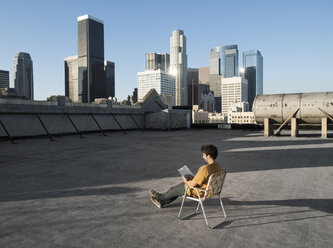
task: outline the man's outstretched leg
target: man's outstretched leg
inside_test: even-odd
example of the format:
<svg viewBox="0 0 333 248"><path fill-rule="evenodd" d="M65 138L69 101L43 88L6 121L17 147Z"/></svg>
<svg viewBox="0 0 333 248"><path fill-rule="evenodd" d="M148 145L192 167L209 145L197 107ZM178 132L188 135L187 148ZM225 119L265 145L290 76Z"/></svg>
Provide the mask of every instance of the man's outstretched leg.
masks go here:
<svg viewBox="0 0 333 248"><path fill-rule="evenodd" d="M162 208L163 206L168 204L174 201L180 196L184 195L185 190L184 183L179 183L179 184L175 186L170 188L166 193L162 194L155 192L157 191L152 190L150 191L151 195L151 200L157 207Z"/></svg>

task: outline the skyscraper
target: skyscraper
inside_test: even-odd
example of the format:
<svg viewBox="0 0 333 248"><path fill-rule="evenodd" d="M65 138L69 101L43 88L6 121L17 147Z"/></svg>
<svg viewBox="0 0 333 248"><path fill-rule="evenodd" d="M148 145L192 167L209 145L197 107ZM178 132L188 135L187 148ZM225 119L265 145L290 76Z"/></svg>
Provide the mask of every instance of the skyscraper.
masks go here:
<svg viewBox="0 0 333 248"><path fill-rule="evenodd" d="M210 74L221 75L221 47L218 46L211 49L210 54L210 61L209 72Z"/></svg>
<svg viewBox="0 0 333 248"><path fill-rule="evenodd" d="M104 25L102 21L89 15L86 15L78 17L78 51L79 67L84 69L79 71L79 84L87 85L87 91L82 91L78 93L82 95L82 102L93 102L95 98L101 98L105 97L104 63Z"/></svg>
<svg viewBox="0 0 333 248"><path fill-rule="evenodd" d="M111 96L112 97L116 96L115 95L115 66L114 62L106 61L104 61L104 68L106 92L106 98Z"/></svg>
<svg viewBox="0 0 333 248"><path fill-rule="evenodd" d="M151 70L160 69L168 73L169 73L170 61L170 55L167 53L146 53L146 70Z"/></svg>
<svg viewBox="0 0 333 248"><path fill-rule="evenodd" d="M209 71L209 67L201 67L199 68L198 69L198 78L199 82L198 83L202 85L207 85L209 87L210 76ZM207 88L206 90L208 90Z"/></svg>
<svg viewBox="0 0 333 248"><path fill-rule="evenodd" d="M0 70L0 88L9 88L9 71Z"/></svg>
<svg viewBox="0 0 333 248"><path fill-rule="evenodd" d="M228 45L224 46L218 46L211 49L210 56L210 74L223 75L223 78L233 77L234 76L238 76L238 50L237 45Z"/></svg>
<svg viewBox="0 0 333 248"><path fill-rule="evenodd" d="M199 105L201 101L201 97L204 93L205 92L209 92L210 90L210 84L209 86L210 78L209 67L202 67L198 68L198 99Z"/></svg>
<svg viewBox="0 0 333 248"><path fill-rule="evenodd" d="M222 72L224 78L235 77L233 76L238 76L238 50L237 45L226 45L228 46L223 46L221 50L222 56L222 60L221 64L222 68L221 69L221 74Z"/></svg>
<svg viewBox="0 0 333 248"><path fill-rule="evenodd" d="M210 90L214 92L214 109L215 111L220 113L221 111L221 85L222 81L221 81L223 76L221 73L221 60L222 62L221 55L221 48L223 47L215 47L211 49L210 56L210 64L209 69L210 79L209 83L210 87Z"/></svg>
<svg viewBox="0 0 333 248"><path fill-rule="evenodd" d="M104 26L103 21L89 15L86 15L78 17L78 53L77 58L73 56L65 58L65 94L74 101L88 103L93 102L95 98L106 98L110 96L115 96L110 94L114 93L114 78L111 79L112 75L114 76L114 63L108 61L104 61ZM70 91L74 88L74 92ZM71 73L76 74L71 76Z"/></svg>
<svg viewBox="0 0 333 248"><path fill-rule="evenodd" d="M170 39L170 73L175 76L175 105L188 105L187 79L187 65L186 42L186 38L182 30L174 30Z"/></svg>
<svg viewBox="0 0 333 248"><path fill-rule="evenodd" d="M79 70L78 63L78 56L71 56L65 58L65 95L70 98L73 102L82 102L82 97L79 96L79 77L78 68ZM81 87L80 92L82 92L82 88Z"/></svg>
<svg viewBox="0 0 333 248"><path fill-rule="evenodd" d="M156 90L158 94L169 95L173 100L173 105L175 101L175 77L169 74L162 70L158 69L156 70L146 70L143 72L138 72L138 100L142 100L145 96L151 89L155 89Z"/></svg>
<svg viewBox="0 0 333 248"><path fill-rule="evenodd" d="M138 88L134 88L133 93L133 103L136 103L138 100Z"/></svg>
<svg viewBox="0 0 333 248"><path fill-rule="evenodd" d="M188 104L192 106L195 105L199 105L199 101L198 84L199 79L198 77L199 75L198 68L188 68L187 71L187 78L188 96Z"/></svg>
<svg viewBox="0 0 333 248"><path fill-rule="evenodd" d="M236 102L248 102L248 83L246 79L242 77L232 77L230 78L223 78L222 81L222 113L225 117L226 116L228 115L228 111L233 103Z"/></svg>
<svg viewBox="0 0 333 248"><path fill-rule="evenodd" d="M228 45L226 46L218 46L211 49L210 54L210 90L214 92L215 104L215 112L222 112L221 100L222 94L222 90L221 86L223 78L226 78L238 76L238 52L237 45Z"/></svg>
<svg viewBox="0 0 333 248"><path fill-rule="evenodd" d="M24 52L20 52L15 55L13 62L13 77L14 87L16 91L18 96L22 96L28 99L32 100L34 99L33 70L33 63L29 54Z"/></svg>
<svg viewBox="0 0 333 248"><path fill-rule="evenodd" d="M243 52L243 57L244 75L245 77L248 81L248 96L249 106L250 110L252 110L253 102L256 95L260 95L263 94L263 58L259 50L252 50L250 51Z"/></svg>

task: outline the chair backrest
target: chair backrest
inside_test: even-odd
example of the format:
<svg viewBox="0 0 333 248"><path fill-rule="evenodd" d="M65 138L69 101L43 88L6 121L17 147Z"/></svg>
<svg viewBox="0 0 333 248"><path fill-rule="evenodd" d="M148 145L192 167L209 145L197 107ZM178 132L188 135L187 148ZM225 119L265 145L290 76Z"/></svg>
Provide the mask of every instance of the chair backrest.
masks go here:
<svg viewBox="0 0 333 248"><path fill-rule="evenodd" d="M224 182L226 174L226 171L222 171L210 175L205 194L204 199L206 199L212 196L216 195L220 195Z"/></svg>

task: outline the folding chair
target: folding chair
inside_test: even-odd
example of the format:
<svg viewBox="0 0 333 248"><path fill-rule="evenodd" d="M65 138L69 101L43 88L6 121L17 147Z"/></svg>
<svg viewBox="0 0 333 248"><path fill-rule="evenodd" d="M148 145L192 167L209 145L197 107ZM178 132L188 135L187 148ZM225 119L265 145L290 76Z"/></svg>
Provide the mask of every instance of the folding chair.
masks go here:
<svg viewBox="0 0 333 248"><path fill-rule="evenodd" d="M200 188L195 187L187 186L186 187L181 206L178 216L179 219L181 219L181 214L185 200L186 199L192 200L198 202L198 204L195 212L194 213L189 215L190 216L196 214L199 209L199 206L201 206L205 220L206 224L209 228L211 228L208 223L206 215L203 204L204 201L216 195L219 199L222 210L223 212L224 218L223 222L226 218L226 215L222 201L221 196L222 189L226 174L225 170L220 172L210 175L207 186L205 190ZM191 188L196 190L197 194L198 197L192 197L187 195L188 188ZM203 191L204 193L204 198L200 197L199 191Z"/></svg>

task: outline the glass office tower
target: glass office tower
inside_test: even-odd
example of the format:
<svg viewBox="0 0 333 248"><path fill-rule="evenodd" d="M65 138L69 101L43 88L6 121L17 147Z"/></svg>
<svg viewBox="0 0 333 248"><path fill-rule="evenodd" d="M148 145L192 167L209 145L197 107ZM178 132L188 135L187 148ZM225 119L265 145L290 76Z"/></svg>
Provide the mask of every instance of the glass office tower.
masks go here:
<svg viewBox="0 0 333 248"><path fill-rule="evenodd" d="M79 80L78 73L78 56L71 56L65 58L65 96L69 97L73 102L79 102L83 99L81 97L79 100L79 87L78 78Z"/></svg>
<svg viewBox="0 0 333 248"><path fill-rule="evenodd" d="M222 78L221 69L221 47L219 46L211 49L210 54L210 64L209 69L210 79L209 83L210 87L210 90L214 92L214 109L215 111L220 113L221 111L221 82Z"/></svg>
<svg viewBox="0 0 333 248"><path fill-rule="evenodd" d="M13 66L13 75L14 87L16 91L18 96L22 96L30 100L34 100L34 96L33 73L33 63L29 54L29 53L20 52L15 54L17 55L14 57Z"/></svg>
<svg viewBox="0 0 333 248"><path fill-rule="evenodd" d="M228 78L238 76L238 52L237 45L228 45L226 46L218 46L211 49L210 54L210 69L209 67L210 75L210 90L214 91L215 109L216 112L222 112L221 100L222 94L222 90L221 86L223 78Z"/></svg>
<svg viewBox="0 0 333 248"><path fill-rule="evenodd" d="M115 96L115 74L114 72L115 64L112 62L104 60L104 26L102 21L89 15L86 15L78 17L78 56L65 57L65 95L75 102L89 103L94 101L95 98L106 98Z"/></svg>
<svg viewBox="0 0 333 248"><path fill-rule="evenodd" d="M93 102L95 98L101 98L105 97L106 87L104 77L104 25L102 21L98 19L88 15L78 17L78 56L79 78L79 98L81 98L83 102Z"/></svg>
<svg viewBox="0 0 333 248"><path fill-rule="evenodd" d="M226 46L222 46L221 49L221 67L220 71L224 78L235 77L233 76L238 76L238 50L237 45L228 45Z"/></svg>
<svg viewBox="0 0 333 248"><path fill-rule="evenodd" d="M0 88L9 88L9 71L0 70Z"/></svg>
<svg viewBox="0 0 333 248"><path fill-rule="evenodd" d="M237 45L228 45L224 46L220 46L212 48L210 52L210 74L223 75L223 78L233 77L234 76L238 76L238 50Z"/></svg>
<svg viewBox="0 0 333 248"><path fill-rule="evenodd" d="M105 79L106 89L106 98L115 96L115 66L114 62L109 61L105 61L104 64Z"/></svg>
<svg viewBox="0 0 333 248"><path fill-rule="evenodd" d="M198 105L199 103L199 94L198 90L199 72L198 68L188 68L187 71L187 78L188 96L188 104L192 106L194 105Z"/></svg>
<svg viewBox="0 0 333 248"><path fill-rule="evenodd" d="M259 50L252 50L250 51L243 52L243 64L245 77L248 81L248 97L250 111L252 108L254 99L256 95L260 95L263 94L263 58Z"/></svg>

